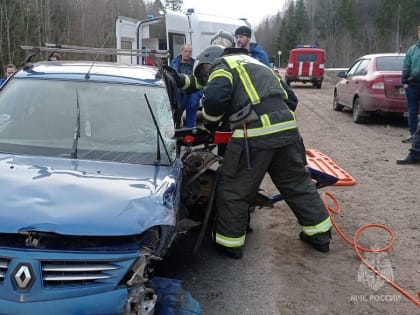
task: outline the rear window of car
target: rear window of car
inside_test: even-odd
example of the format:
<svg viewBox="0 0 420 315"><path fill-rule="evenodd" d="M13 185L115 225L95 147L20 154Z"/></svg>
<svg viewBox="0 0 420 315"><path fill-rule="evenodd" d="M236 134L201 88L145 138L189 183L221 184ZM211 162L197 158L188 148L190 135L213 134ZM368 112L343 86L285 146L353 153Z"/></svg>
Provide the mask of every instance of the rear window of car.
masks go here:
<svg viewBox="0 0 420 315"><path fill-rule="evenodd" d="M400 55L402 56L391 56L377 57L376 60L376 67L377 71L402 71L403 62L405 55Z"/></svg>
<svg viewBox="0 0 420 315"><path fill-rule="evenodd" d="M317 60L317 54L313 53L310 54L306 53L302 53L298 54L298 61L301 62L316 62Z"/></svg>

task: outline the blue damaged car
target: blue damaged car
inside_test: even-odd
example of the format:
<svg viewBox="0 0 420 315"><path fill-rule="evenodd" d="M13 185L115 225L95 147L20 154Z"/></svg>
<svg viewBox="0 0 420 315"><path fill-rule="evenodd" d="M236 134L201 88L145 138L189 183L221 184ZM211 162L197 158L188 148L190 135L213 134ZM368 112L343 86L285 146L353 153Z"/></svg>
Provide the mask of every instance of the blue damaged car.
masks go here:
<svg viewBox="0 0 420 315"><path fill-rule="evenodd" d="M153 314L157 298L152 281L153 263L165 256L178 231L177 224L181 218L182 165L174 138L175 122L174 117L175 87L167 84L157 68L142 66L128 66L102 62L66 61L47 61L26 64L0 89L0 314Z"/></svg>
<svg viewBox="0 0 420 315"><path fill-rule="evenodd" d="M228 132L210 132L200 128L182 128L182 114L176 82L165 67L129 66L102 62L70 61L49 61L30 63L31 54L25 63L0 89L0 315L29 314L108 314L139 315L164 314L200 314L199 303L174 280L157 277L155 271L158 262L164 258L180 236L191 233L196 240L191 249L193 254L197 252L213 216L213 207L217 177L217 166L223 158L214 153L216 144L227 143L232 135ZM310 168L312 177L318 188L334 184L338 178ZM271 206L282 199L282 195L268 196L258 192L253 206Z"/></svg>

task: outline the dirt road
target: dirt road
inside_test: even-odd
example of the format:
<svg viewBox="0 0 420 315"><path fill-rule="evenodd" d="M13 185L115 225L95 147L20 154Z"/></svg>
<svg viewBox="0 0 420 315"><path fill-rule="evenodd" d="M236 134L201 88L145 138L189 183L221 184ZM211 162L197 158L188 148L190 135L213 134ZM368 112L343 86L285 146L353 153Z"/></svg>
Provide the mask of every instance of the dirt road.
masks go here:
<svg viewBox="0 0 420 315"><path fill-rule="evenodd" d="M404 295L368 272L352 248L334 230L330 253L326 254L312 250L298 239L299 227L288 206L283 202L278 202L274 208L257 209L252 215L252 226L255 230L247 236L244 259L233 260L220 255L212 249L208 239L195 257L182 254L170 256L171 271L169 275L182 280L184 285L201 304L202 314L420 314L420 309ZM324 82L322 89L314 89L308 86L294 86L300 102L297 111L298 123L307 148L316 149L327 155L356 179L357 183L353 186L335 186L321 189L319 193L328 192L336 197L341 207L341 213L334 217L343 231L350 239L360 226L371 223L383 224L391 228L395 236L395 246L387 253L365 254L368 260L415 298L420 290L420 221L419 217L420 199L418 190L420 166L401 166L396 164L396 159L403 158L408 152L409 145L400 142L407 132L405 122L382 118L365 125L353 124L350 112L336 112L332 110L333 80ZM375 229L362 234L360 242L364 246L370 248L384 247L390 239L386 233ZM277 193L269 179L262 184L267 193Z"/></svg>

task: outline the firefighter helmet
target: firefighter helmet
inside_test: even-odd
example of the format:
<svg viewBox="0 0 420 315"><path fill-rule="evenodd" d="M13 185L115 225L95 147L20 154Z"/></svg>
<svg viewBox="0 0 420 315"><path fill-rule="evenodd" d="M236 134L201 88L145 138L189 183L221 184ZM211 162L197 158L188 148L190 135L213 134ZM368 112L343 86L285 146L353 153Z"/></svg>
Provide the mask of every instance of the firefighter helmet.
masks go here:
<svg viewBox="0 0 420 315"><path fill-rule="evenodd" d="M234 36L230 33L222 29L221 28L211 39L210 44L213 45L220 45L226 47L226 48L235 46L235 41Z"/></svg>
<svg viewBox="0 0 420 315"><path fill-rule="evenodd" d="M216 59L222 56L224 52L225 47L218 45L210 45L200 52L195 61L193 69L193 73L196 78L201 85L207 84L208 74L208 68L203 65L213 65Z"/></svg>

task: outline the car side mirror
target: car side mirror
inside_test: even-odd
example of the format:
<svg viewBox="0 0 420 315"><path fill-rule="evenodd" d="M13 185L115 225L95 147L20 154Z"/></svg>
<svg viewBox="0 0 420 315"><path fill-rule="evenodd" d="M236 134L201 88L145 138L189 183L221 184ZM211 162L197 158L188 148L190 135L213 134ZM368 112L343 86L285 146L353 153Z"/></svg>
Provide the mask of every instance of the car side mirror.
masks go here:
<svg viewBox="0 0 420 315"><path fill-rule="evenodd" d="M341 78L345 78L347 74L347 71L340 71L337 73L337 77Z"/></svg>

